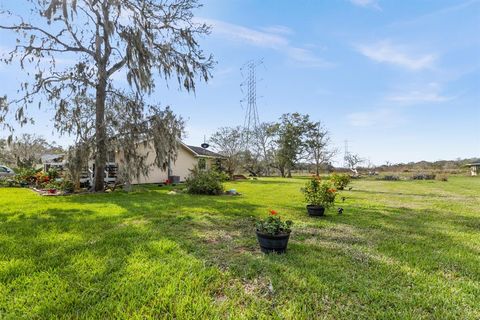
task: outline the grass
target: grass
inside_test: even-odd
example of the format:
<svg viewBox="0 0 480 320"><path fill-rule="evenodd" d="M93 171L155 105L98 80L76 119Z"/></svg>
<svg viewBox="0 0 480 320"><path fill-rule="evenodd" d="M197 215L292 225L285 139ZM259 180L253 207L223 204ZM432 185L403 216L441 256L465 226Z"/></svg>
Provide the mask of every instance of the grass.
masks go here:
<svg viewBox="0 0 480 320"><path fill-rule="evenodd" d="M166 188L138 187L135 192L61 197L41 197L26 189L0 189L0 319L93 319L121 318L128 319L164 318L169 319L341 319L480 319L480 179L456 177L447 182L433 181L354 181L353 190L344 192L344 215L338 215L332 210L325 218L308 218L299 191L305 180L262 179L227 184L244 194L239 197L168 195ZM253 231L254 219L265 216L271 207L295 222L288 253L284 255L264 255L260 253Z"/></svg>

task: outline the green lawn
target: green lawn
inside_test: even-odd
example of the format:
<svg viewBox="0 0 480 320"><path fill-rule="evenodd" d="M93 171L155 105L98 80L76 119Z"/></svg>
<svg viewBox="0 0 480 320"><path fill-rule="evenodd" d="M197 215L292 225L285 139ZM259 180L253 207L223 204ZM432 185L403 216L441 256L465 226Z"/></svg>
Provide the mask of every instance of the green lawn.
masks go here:
<svg viewBox="0 0 480 320"><path fill-rule="evenodd" d="M148 187L138 188L135 192L61 197L41 197L27 189L0 189L0 319L107 318L247 319L480 319L480 179L457 177L448 182L432 181L354 181L352 191L345 192L344 215L337 215L333 209L325 218L308 218L299 191L305 179L264 179L227 184L244 194L239 197L168 195L166 188ZM260 253L254 234L254 220L265 215L270 207L295 222L288 253L284 255L264 255Z"/></svg>

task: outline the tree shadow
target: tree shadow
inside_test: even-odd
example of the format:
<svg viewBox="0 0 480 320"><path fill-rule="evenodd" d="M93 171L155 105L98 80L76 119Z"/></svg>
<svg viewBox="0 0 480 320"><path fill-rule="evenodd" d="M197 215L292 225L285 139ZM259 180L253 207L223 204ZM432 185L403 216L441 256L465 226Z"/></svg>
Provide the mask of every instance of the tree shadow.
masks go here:
<svg viewBox="0 0 480 320"><path fill-rule="evenodd" d="M313 319L324 312L337 317L371 317L373 310L364 307L375 301L376 308L392 310L391 317L425 316L441 318L447 315L465 318L467 310L459 307L472 302L464 292L479 293L467 280L480 281L478 250L458 241L440 226L453 225L465 232L474 232L479 225L476 217L450 214L437 210L422 210L389 207L373 208L345 204L346 215L330 214L320 219L308 218L302 206L292 206L298 227L294 229L287 255L265 255L260 252L254 233L254 221L261 206L243 201L243 197L168 195L155 188L148 188L139 192L75 196L58 199L55 207L47 208L35 216L17 215L15 219L3 219L0 228L2 252L6 261L18 260L17 267L0 272L4 286L17 288L15 284L29 274L52 276L44 279L63 289L64 296L56 296L44 285L39 297L33 298L28 288L15 293L15 298L24 303L14 315L29 314L27 309L32 307L36 316L63 316L66 309L75 318L75 311L93 317L109 314L133 315L145 305L156 306L159 313L166 312L178 316L182 315L176 308L183 303L193 305L190 314L206 318L216 317L227 309L237 309L235 316L252 306L260 305L264 316L294 317L300 315ZM448 301L440 299L451 292L440 283L448 279L458 293ZM417 300L418 295L430 296L433 300ZM196 288L186 288L184 283L198 283ZM405 314L406 310L413 310L419 314ZM399 297L400 308L394 301ZM433 288L426 285L426 278Z"/></svg>

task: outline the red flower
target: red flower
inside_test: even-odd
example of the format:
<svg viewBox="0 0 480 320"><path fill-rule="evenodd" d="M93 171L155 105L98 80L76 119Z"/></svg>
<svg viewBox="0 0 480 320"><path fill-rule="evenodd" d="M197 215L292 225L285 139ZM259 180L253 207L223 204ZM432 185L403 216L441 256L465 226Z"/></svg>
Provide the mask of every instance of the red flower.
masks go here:
<svg viewBox="0 0 480 320"><path fill-rule="evenodd" d="M271 215L276 215L279 213L276 211L271 209L270 211L269 211Z"/></svg>

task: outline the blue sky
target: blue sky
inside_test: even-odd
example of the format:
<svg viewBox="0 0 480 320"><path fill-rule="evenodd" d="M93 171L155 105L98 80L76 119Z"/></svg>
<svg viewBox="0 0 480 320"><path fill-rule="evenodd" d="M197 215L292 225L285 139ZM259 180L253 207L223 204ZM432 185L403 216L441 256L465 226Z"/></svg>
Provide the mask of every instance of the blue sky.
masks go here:
<svg viewBox="0 0 480 320"><path fill-rule="evenodd" d="M243 125L243 117L240 67L249 59L263 59L264 63L258 69L258 105L261 121L275 121L282 113L291 112L309 113L314 120L320 120L330 130L334 146L343 151L344 140L349 140L349 149L376 164L425 160L451 159L480 156L480 17L480 0L416 0L400 1L364 0L294 1L272 0L205 0L203 9L198 10L196 19L212 24L212 35L200 41L205 50L213 53L218 63L213 73L214 78L207 84L199 85L195 95L179 91L173 82L168 88L161 81L150 99L171 107L187 120L187 142L198 145L220 126ZM52 136L51 113L34 111L38 123L18 130L39 133L65 143L70 140ZM3 92L10 96L14 95L21 75L15 67L1 67ZM3 51L13 44L8 36L1 32L0 47Z"/></svg>

